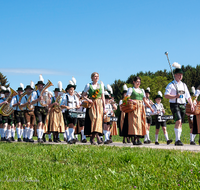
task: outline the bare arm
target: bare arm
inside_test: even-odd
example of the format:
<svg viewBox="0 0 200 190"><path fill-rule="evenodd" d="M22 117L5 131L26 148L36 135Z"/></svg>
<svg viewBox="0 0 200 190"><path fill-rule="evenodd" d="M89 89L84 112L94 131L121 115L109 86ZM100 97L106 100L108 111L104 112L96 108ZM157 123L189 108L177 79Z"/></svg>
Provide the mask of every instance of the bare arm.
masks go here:
<svg viewBox="0 0 200 190"><path fill-rule="evenodd" d="M191 106L191 111L194 111L194 108L191 97L187 99L189 100L188 101Z"/></svg>
<svg viewBox="0 0 200 190"><path fill-rule="evenodd" d="M146 106L149 107L152 112L154 112L154 110L148 102L147 102L145 97L143 97L143 100Z"/></svg>

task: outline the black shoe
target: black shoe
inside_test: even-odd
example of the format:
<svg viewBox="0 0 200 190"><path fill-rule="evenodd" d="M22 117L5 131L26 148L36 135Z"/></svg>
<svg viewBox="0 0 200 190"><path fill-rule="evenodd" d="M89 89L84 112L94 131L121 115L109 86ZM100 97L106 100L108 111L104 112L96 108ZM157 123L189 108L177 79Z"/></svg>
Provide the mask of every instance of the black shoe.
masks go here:
<svg viewBox="0 0 200 190"><path fill-rule="evenodd" d="M28 142L34 143L34 141L31 137L31 139L28 139Z"/></svg>
<svg viewBox="0 0 200 190"><path fill-rule="evenodd" d="M190 141L190 145L195 145L197 144L193 141Z"/></svg>
<svg viewBox="0 0 200 190"><path fill-rule="evenodd" d="M79 141L76 137L75 140L76 142L80 142Z"/></svg>
<svg viewBox="0 0 200 190"><path fill-rule="evenodd" d="M56 140L59 142L61 142L61 140L59 139Z"/></svg>
<svg viewBox="0 0 200 190"><path fill-rule="evenodd" d="M38 138L38 143L43 143L43 140L40 138Z"/></svg>
<svg viewBox="0 0 200 190"><path fill-rule="evenodd" d="M122 142L125 144L126 144L125 138Z"/></svg>
<svg viewBox="0 0 200 190"><path fill-rule="evenodd" d="M5 138L1 137L1 141L5 140L3 139Z"/></svg>
<svg viewBox="0 0 200 190"><path fill-rule="evenodd" d="M198 142L199 142L199 146L200 144L200 138Z"/></svg>
<svg viewBox="0 0 200 190"><path fill-rule="evenodd" d="M84 139L80 142L84 143L87 143L87 139Z"/></svg>
<svg viewBox="0 0 200 190"><path fill-rule="evenodd" d="M6 139L7 138L3 137L2 141L6 141Z"/></svg>
<svg viewBox="0 0 200 190"><path fill-rule="evenodd" d="M167 142L167 146L168 145L173 142L172 140L168 140Z"/></svg>
<svg viewBox="0 0 200 190"><path fill-rule="evenodd" d="M68 139L64 138L64 142L65 141Z"/></svg>
<svg viewBox="0 0 200 190"><path fill-rule="evenodd" d="M148 144L152 143L151 142L151 140L148 140Z"/></svg>
<svg viewBox="0 0 200 190"><path fill-rule="evenodd" d="M183 146L183 143L179 140L175 142L175 146Z"/></svg>
<svg viewBox="0 0 200 190"><path fill-rule="evenodd" d="M23 138L23 142L26 142L26 138Z"/></svg>
<svg viewBox="0 0 200 190"><path fill-rule="evenodd" d="M135 141L133 141L133 145L137 145L137 142Z"/></svg>
<svg viewBox="0 0 200 190"><path fill-rule="evenodd" d="M6 141L11 143L11 138L7 138L9 139L6 139Z"/></svg>
<svg viewBox="0 0 200 190"><path fill-rule="evenodd" d="M21 138L18 138L18 142L22 142Z"/></svg>
<svg viewBox="0 0 200 190"><path fill-rule="evenodd" d="M127 138L127 143L131 143L129 138Z"/></svg>
<svg viewBox="0 0 200 190"><path fill-rule="evenodd" d="M155 142L155 145L159 145L159 142Z"/></svg>
<svg viewBox="0 0 200 190"><path fill-rule="evenodd" d="M102 141L97 141L98 145L100 144L104 144L104 142Z"/></svg>
<svg viewBox="0 0 200 190"><path fill-rule="evenodd" d="M49 142L52 142L52 139L49 139Z"/></svg>
<svg viewBox="0 0 200 190"><path fill-rule="evenodd" d="M108 140L103 143L105 144L110 144L110 140Z"/></svg>
<svg viewBox="0 0 200 190"><path fill-rule="evenodd" d="M144 141L144 144L149 144L148 141Z"/></svg>
<svg viewBox="0 0 200 190"><path fill-rule="evenodd" d="M43 142L46 142L46 138L44 137L42 138Z"/></svg>
<svg viewBox="0 0 200 190"><path fill-rule="evenodd" d="M137 145L142 145L142 143L139 139L136 144Z"/></svg>
<svg viewBox="0 0 200 190"><path fill-rule="evenodd" d="M11 137L11 140L14 141L15 141L14 137Z"/></svg>
<svg viewBox="0 0 200 190"><path fill-rule="evenodd" d="M30 139L26 138L26 142L29 142L29 140Z"/></svg>

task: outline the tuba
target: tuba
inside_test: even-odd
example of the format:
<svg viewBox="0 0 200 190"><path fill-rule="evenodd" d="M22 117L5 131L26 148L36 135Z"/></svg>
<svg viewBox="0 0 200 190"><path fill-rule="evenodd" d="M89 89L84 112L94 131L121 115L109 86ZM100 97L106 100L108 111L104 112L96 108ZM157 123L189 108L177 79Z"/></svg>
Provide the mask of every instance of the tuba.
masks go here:
<svg viewBox="0 0 200 190"><path fill-rule="evenodd" d="M34 108L34 106L30 104L28 104L27 107L28 110L32 111ZM28 102L30 102L32 95L32 93L31 93L28 98L27 101ZM35 84L35 88L34 91L37 91L37 86Z"/></svg>
<svg viewBox="0 0 200 190"><path fill-rule="evenodd" d="M62 91L58 96L55 101L55 102L60 103L61 97L63 93L66 93L64 89L62 89ZM60 105L56 105L55 104L54 109L58 114L62 109Z"/></svg>
<svg viewBox="0 0 200 190"><path fill-rule="evenodd" d="M2 114L4 116L8 116L13 113L14 110L13 107L10 107L10 103L14 95L15 97L17 95L17 91L16 93L11 87L10 89L10 93L6 100L4 100L8 102L8 104L3 104L0 108L0 114Z"/></svg>
<svg viewBox="0 0 200 190"><path fill-rule="evenodd" d="M21 101L21 100L27 93L28 92L24 92L20 97L19 100L20 103ZM19 104L19 108L22 112L23 111L23 107L20 105Z"/></svg>
<svg viewBox="0 0 200 190"><path fill-rule="evenodd" d="M49 80L48 81L46 85L45 85L40 94L41 97L42 95L43 99L44 100L40 100L40 104L44 107L46 107L49 103L48 93L45 93L45 90L51 86L53 86L52 82Z"/></svg>

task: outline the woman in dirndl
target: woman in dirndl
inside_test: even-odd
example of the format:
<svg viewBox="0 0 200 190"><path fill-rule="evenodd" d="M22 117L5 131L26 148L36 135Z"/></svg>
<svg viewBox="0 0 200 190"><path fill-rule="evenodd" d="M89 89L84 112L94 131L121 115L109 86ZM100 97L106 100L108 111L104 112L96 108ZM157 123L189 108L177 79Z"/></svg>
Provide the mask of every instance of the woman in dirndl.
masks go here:
<svg viewBox="0 0 200 190"><path fill-rule="evenodd" d="M128 135L134 137L133 144L134 145L140 145L143 143L138 139L140 138L144 138L144 135L146 135L146 115L145 110L144 103L150 108L153 113L154 111L147 101L146 102L145 93L143 89L140 89L141 79L139 76L136 76L133 81L134 86L133 88L129 88L127 94L130 98L129 102L131 100L136 107L136 108L133 112L127 113L126 113L125 117L124 124L128 123Z"/></svg>
<svg viewBox="0 0 200 190"><path fill-rule="evenodd" d="M87 108L86 112L85 123L85 127L84 134L86 135L90 135L90 141L92 145L95 145L94 139L96 136L98 144L102 144L103 143L100 139L99 134L102 134L103 132L103 115L105 108L104 88L104 85L101 81L100 85L98 82L99 78L99 74L96 72L95 72L91 74L91 76L92 82L87 84L85 87L84 91L83 96L89 103L93 103L92 104L91 108ZM86 95L88 92L88 97L86 97Z"/></svg>
<svg viewBox="0 0 200 190"><path fill-rule="evenodd" d="M55 88L54 93L55 96L51 98L51 103L49 107L51 108L50 111L49 118L50 116L49 130L47 131L52 132L53 132L53 138L54 142L60 142L58 135L60 133L64 133L65 131L65 126L63 117L62 110L60 106L62 100L61 96L62 95L58 93L62 93L59 88Z"/></svg>
<svg viewBox="0 0 200 190"><path fill-rule="evenodd" d="M126 140L128 144L129 142L130 144L130 141L128 133L128 123L124 124L125 114L126 113L122 111L121 106L122 106L123 100L127 93L128 89L126 84L124 84L123 87L123 93L122 98L119 102L119 106L120 110L118 121L119 132L119 136L123 137L123 141L122 142L126 144Z"/></svg>

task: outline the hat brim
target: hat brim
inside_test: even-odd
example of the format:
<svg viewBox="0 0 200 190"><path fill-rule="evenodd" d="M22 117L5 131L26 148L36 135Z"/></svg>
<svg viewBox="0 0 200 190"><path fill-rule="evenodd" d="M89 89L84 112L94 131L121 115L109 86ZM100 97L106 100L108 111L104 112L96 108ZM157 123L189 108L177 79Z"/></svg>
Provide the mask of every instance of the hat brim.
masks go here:
<svg viewBox="0 0 200 190"><path fill-rule="evenodd" d="M42 81L38 81L36 85L36 86L40 84L45 85Z"/></svg>
<svg viewBox="0 0 200 190"><path fill-rule="evenodd" d="M66 91L72 87L74 88L74 91L76 89L76 85L73 85L69 84L66 89Z"/></svg>
<svg viewBox="0 0 200 190"><path fill-rule="evenodd" d="M155 99L159 98L163 99L164 98L159 95L155 95L157 96L153 99Z"/></svg>

